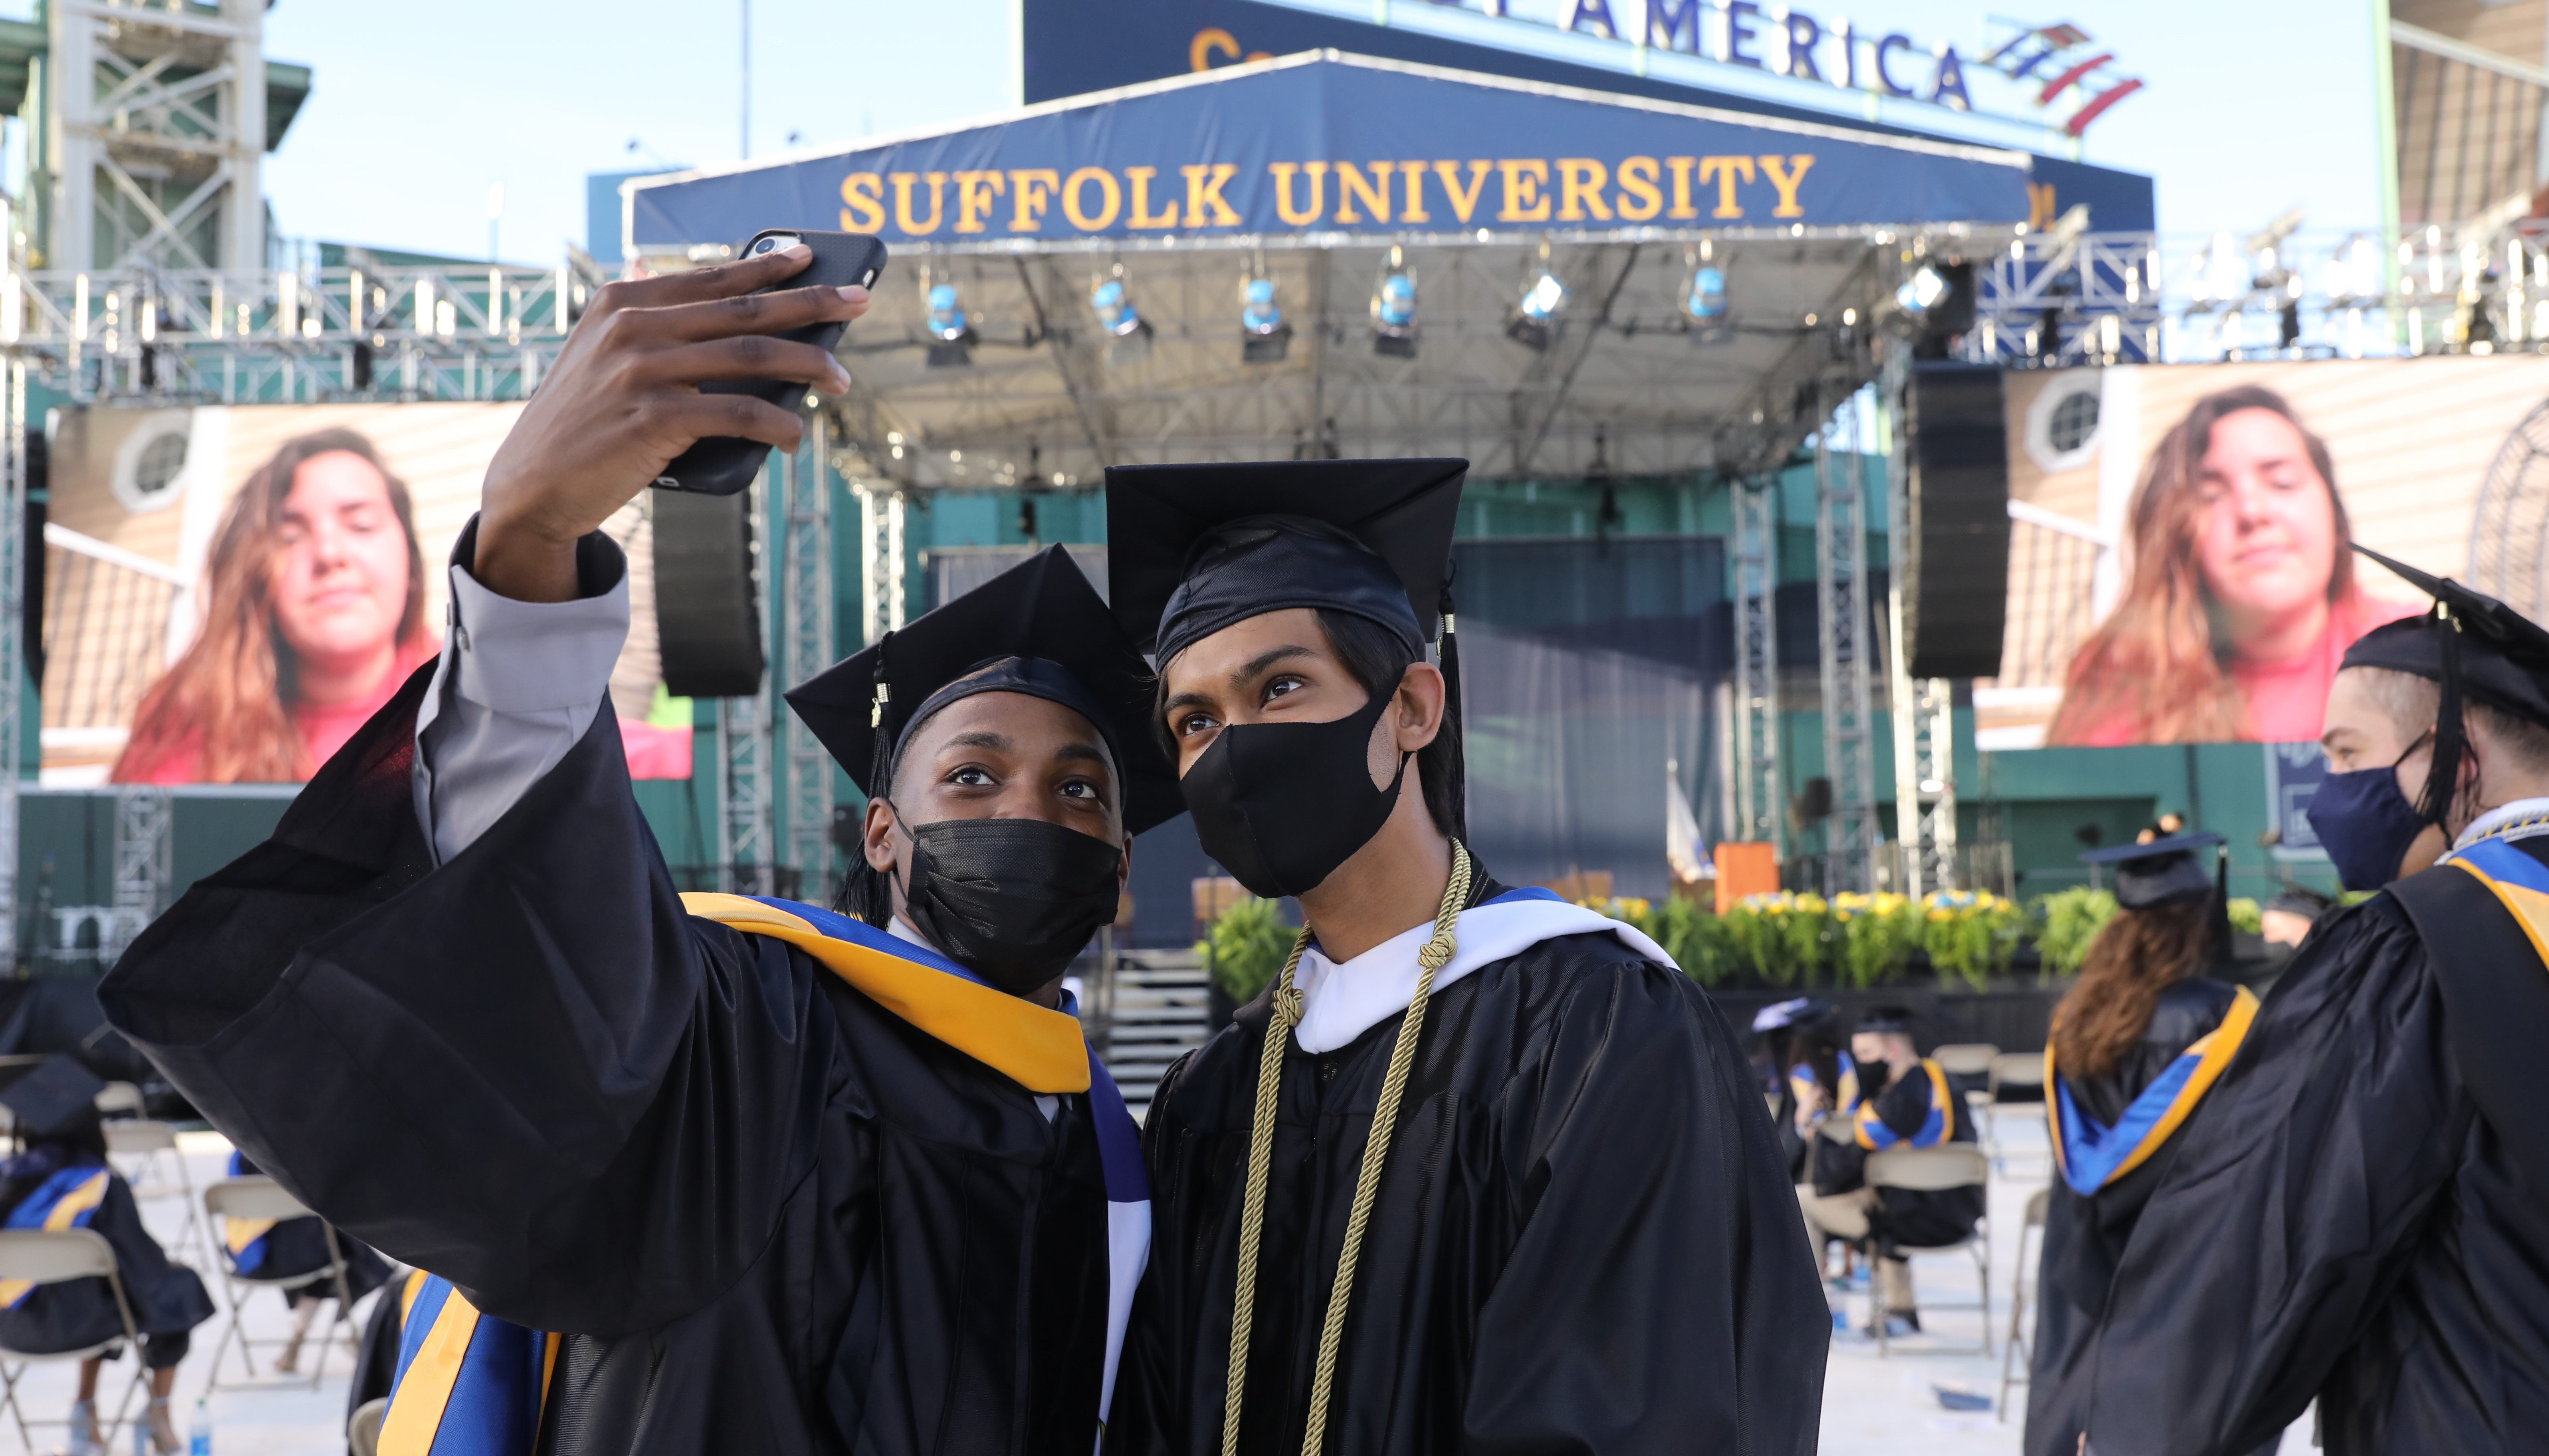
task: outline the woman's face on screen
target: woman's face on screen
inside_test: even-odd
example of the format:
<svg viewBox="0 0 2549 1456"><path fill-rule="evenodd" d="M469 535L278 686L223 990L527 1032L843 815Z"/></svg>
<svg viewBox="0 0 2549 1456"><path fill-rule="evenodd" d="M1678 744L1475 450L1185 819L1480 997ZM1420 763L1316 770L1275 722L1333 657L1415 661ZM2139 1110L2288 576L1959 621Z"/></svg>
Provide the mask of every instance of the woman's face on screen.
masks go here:
<svg viewBox="0 0 2549 1456"><path fill-rule="evenodd" d="M337 450L311 457L299 466L283 508L278 552L271 587L277 625L287 644L304 659L349 661L393 646L405 610L411 553L382 473L359 455Z"/></svg>
<svg viewBox="0 0 2549 1456"><path fill-rule="evenodd" d="M2229 614L2234 628L2266 627L2324 602L2339 544L2330 488L2313 462L2301 431L2281 414L2261 408L2231 411L2214 423L2198 472L2197 558L2208 592Z"/></svg>

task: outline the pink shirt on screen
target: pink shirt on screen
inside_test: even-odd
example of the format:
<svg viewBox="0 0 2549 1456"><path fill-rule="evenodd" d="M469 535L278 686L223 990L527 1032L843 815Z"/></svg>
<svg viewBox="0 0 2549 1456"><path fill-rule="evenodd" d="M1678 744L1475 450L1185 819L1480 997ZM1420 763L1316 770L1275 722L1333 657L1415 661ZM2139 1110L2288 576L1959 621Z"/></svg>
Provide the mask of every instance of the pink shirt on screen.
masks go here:
<svg viewBox="0 0 2549 1456"><path fill-rule="evenodd" d="M417 669L439 653L439 641L427 637L405 648L375 689L362 697L334 705L295 704L290 714L308 752L308 763L314 771L342 747L365 722L391 699ZM176 747L139 771L128 774L124 781L166 784L199 782L200 734L190 735Z"/></svg>
<svg viewBox="0 0 2549 1456"><path fill-rule="evenodd" d="M2314 742L2321 733L2327 696L2345 651L2365 633L2388 622L2418 614L2417 606L2372 598L2358 592L2335 604L2317 641L2305 653L2272 663L2235 662L2231 673L2241 690L2246 712L2244 740L2271 743Z"/></svg>
<svg viewBox="0 0 2549 1456"><path fill-rule="evenodd" d="M2388 622L2418 614L2421 607L2365 596L2358 592L2333 606L2321 634L2307 651L2289 658L2267 663L2235 662L2230 670L2245 705L2241 742L2313 742L2320 736L2327 696L2346 650L2365 633ZM2128 746L2144 742L2139 722L2130 714L2118 714L2103 721L2085 737L2084 746L2105 747Z"/></svg>

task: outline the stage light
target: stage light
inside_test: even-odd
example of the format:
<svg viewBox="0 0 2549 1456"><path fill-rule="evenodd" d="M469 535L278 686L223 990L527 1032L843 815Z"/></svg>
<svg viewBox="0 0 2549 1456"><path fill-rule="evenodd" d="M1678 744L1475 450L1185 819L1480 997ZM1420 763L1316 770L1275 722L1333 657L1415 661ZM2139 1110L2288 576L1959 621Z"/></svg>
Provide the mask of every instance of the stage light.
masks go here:
<svg viewBox="0 0 2549 1456"><path fill-rule="evenodd" d="M1507 328L1508 336L1536 350L1546 350L1552 337L1551 320L1564 304L1568 294L1562 282L1549 266L1545 245L1538 275L1525 288L1519 301L1517 315Z"/></svg>
<svg viewBox="0 0 2549 1456"><path fill-rule="evenodd" d="M1283 328L1283 318L1277 303L1274 283L1271 278L1251 277L1243 286L1242 325L1247 332L1261 336L1275 334Z"/></svg>
<svg viewBox="0 0 2549 1456"><path fill-rule="evenodd" d="M1418 289L1414 273L1405 266L1400 248L1393 246L1370 300L1375 354L1401 358L1414 358L1418 352Z"/></svg>
<svg viewBox="0 0 2549 1456"><path fill-rule="evenodd" d="M930 337L924 365L931 368L971 366L971 346L978 338L956 284L941 278L933 279L929 270L923 269L921 278L926 329Z"/></svg>
<svg viewBox="0 0 2549 1456"><path fill-rule="evenodd" d="M954 342L965 339L972 330L955 285L939 282L927 290L928 327L933 336L945 341Z"/></svg>
<svg viewBox="0 0 2549 1456"><path fill-rule="evenodd" d="M1521 304L1521 311L1524 317L1545 322L1553 317L1565 301L1567 294L1564 285L1554 273L1544 270L1533 284L1525 291Z"/></svg>
<svg viewBox="0 0 2549 1456"><path fill-rule="evenodd" d="M1129 337L1141 332L1148 326L1139 315L1123 279L1119 275L1102 279L1091 290L1091 309L1102 328L1116 337Z"/></svg>
<svg viewBox="0 0 2549 1456"><path fill-rule="evenodd" d="M1948 296L1952 289L1946 278L1935 267L1925 264L1896 291L1896 302L1905 313L1916 318L1925 317Z"/></svg>
<svg viewBox="0 0 2549 1456"><path fill-rule="evenodd" d="M1723 271L1713 266L1702 266L1693 273L1684 304L1685 311L1693 320L1705 323L1723 318L1727 312L1726 283Z"/></svg>
<svg viewBox="0 0 2549 1456"><path fill-rule="evenodd" d="M1286 356L1291 329L1285 320L1277 300L1274 279L1253 271L1243 278L1241 293L1242 308L1240 319L1243 331L1242 363L1259 364L1279 362Z"/></svg>

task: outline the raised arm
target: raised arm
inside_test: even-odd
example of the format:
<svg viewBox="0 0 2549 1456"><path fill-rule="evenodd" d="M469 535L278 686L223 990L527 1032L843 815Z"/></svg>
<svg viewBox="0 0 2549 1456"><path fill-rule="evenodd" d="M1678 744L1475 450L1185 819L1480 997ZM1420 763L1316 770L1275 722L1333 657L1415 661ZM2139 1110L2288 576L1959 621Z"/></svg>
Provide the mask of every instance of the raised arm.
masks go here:
<svg viewBox="0 0 2549 1456"><path fill-rule="evenodd" d="M607 290L491 467L485 512L459 554L451 654L416 679L314 778L268 843L196 886L138 942L100 990L110 1018L261 1165L336 1224L395 1255L452 1278L487 1313L539 1327L613 1333L664 1322L707 1301L759 1252L780 1202L802 1176L830 1050L810 980L785 948L686 918L632 795L604 685L624 618L622 561L595 528L700 434L727 432L793 444L796 419L748 398L701 396L700 379L784 376L837 389L838 367L817 349L735 334L855 314L863 301L826 290L737 298L802 264L780 257Z"/></svg>

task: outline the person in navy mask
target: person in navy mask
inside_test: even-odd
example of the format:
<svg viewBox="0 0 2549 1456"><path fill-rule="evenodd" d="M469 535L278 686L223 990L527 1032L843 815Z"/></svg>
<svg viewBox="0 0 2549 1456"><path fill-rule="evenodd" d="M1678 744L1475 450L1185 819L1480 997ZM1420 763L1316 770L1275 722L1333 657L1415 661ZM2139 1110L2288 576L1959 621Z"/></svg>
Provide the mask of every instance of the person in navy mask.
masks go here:
<svg viewBox="0 0 2549 1456"><path fill-rule="evenodd" d="M2319 921L2256 1017L2244 1046L2186 1125L2124 1251L2099 1329L2084 1434L2096 1456L2227 1456L2271 1441L2315 1400L2321 1444L2335 1454L2535 1450L2549 1408L2549 1127L2537 1116L2538 1048L2549 1032L2549 632L2495 599L2365 552L2436 599L2436 612L2379 627L2349 648L2329 698L2322 741L2332 769L2308 812L2348 888L2384 892Z"/></svg>

